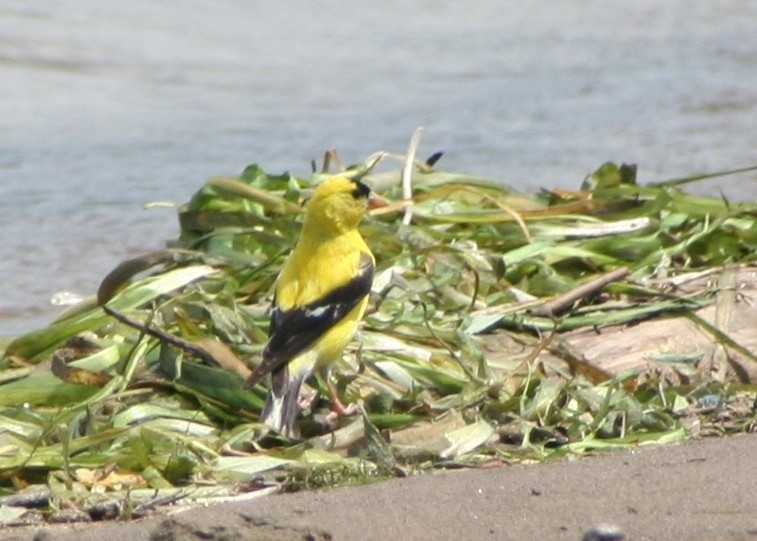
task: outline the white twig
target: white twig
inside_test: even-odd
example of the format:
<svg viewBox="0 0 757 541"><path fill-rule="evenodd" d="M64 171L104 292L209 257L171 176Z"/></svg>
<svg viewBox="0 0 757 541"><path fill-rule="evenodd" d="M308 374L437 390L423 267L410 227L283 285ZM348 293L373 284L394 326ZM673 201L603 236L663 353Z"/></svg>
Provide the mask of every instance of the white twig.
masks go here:
<svg viewBox="0 0 757 541"><path fill-rule="evenodd" d="M425 128L420 125L415 131L410 141L402 172L402 180L403 198L407 201L412 200L412 176L414 168L416 153ZM412 222L413 212L412 206L408 206L405 210L402 222L404 225L408 225Z"/></svg>

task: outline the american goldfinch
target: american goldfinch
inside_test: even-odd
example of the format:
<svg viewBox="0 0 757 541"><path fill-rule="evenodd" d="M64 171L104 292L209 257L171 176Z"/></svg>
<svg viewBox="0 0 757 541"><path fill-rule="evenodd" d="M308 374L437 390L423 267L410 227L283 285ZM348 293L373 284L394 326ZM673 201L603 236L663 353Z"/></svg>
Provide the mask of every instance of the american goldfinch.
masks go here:
<svg viewBox="0 0 757 541"><path fill-rule="evenodd" d="M262 360L245 383L247 389L271 373L271 385L260 421L283 435L293 438L299 437L299 428L295 420L298 413L298 398L302 383L316 370L325 369L340 358L344 349L355 333L366 307L374 273L374 257L357 228L367 209L387 205L363 183L335 175L319 185L306 205L301 235L295 248L283 266L276 283L270 325L269 339L262 353Z"/></svg>

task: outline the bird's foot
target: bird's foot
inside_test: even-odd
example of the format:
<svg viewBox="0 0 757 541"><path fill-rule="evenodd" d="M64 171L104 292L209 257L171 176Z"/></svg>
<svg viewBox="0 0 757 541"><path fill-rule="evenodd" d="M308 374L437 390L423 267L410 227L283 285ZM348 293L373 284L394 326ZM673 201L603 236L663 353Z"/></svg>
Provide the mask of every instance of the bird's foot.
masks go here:
<svg viewBox="0 0 757 541"><path fill-rule="evenodd" d="M299 411L304 411L312 408L312 407L317 401L319 396L318 392L314 390L310 392L303 395L298 396L297 402L297 406Z"/></svg>
<svg viewBox="0 0 757 541"><path fill-rule="evenodd" d="M360 409L359 405L355 403L350 404L346 406L338 400L333 402L330 411L324 416L324 425L333 429L337 426L337 420L341 417L348 417L359 413Z"/></svg>
<svg viewBox="0 0 757 541"><path fill-rule="evenodd" d="M333 383L330 379L327 379L328 390L332 406L331 407L331 414L337 417L345 417L357 414L361 410L355 402L346 406L343 404L339 397L336 389Z"/></svg>
<svg viewBox="0 0 757 541"><path fill-rule="evenodd" d="M347 417L352 416L360 412L360 406L356 403L352 403L345 406L340 400L336 399L336 400L332 402L331 413L337 417Z"/></svg>

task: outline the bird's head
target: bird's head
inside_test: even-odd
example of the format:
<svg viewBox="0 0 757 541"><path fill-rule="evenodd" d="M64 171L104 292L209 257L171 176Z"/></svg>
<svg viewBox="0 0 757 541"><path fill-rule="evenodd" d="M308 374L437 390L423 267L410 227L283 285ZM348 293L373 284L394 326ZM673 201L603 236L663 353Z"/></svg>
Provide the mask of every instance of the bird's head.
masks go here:
<svg viewBox="0 0 757 541"><path fill-rule="evenodd" d="M357 180L353 180L342 176L334 176L320 184L315 190L306 207L305 228L308 229L308 223L312 226L317 224L317 229L321 231L330 231L341 232L357 228L366 211L370 208L386 206L386 202L371 191L369 187Z"/></svg>

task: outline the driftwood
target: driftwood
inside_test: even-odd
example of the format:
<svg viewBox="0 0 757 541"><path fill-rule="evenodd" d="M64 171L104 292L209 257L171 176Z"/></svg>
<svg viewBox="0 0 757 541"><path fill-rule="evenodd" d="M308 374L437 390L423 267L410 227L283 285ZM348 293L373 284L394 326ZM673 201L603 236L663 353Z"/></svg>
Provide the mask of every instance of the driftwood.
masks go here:
<svg viewBox="0 0 757 541"><path fill-rule="evenodd" d="M483 348L488 359L495 364L518 362L522 367L537 360L545 366L580 375L595 384L625 372L636 372L640 378L661 376L673 384L708 380L757 383L757 266L735 267L724 269L715 269L683 275L664 281L677 296L693 296L707 290L712 291L716 301L702 309L654 317L629 325L603 325L559 333L545 333L539 338L499 331L481 336ZM523 382L516 376L510 384L515 387Z"/></svg>
<svg viewBox="0 0 757 541"><path fill-rule="evenodd" d="M716 289L716 303L690 314L654 318L631 326L610 326L597 329L583 329L564 334L561 339L574 350L581 353L586 364L614 375L629 370L644 372L669 372L675 368L678 373L706 376L722 381L732 378L744 382L757 382L757 363L754 358L757 351L757 267L752 266L743 268L727 268L723 270L692 274L690 280L677 280L678 293L691 293L710 288Z"/></svg>

